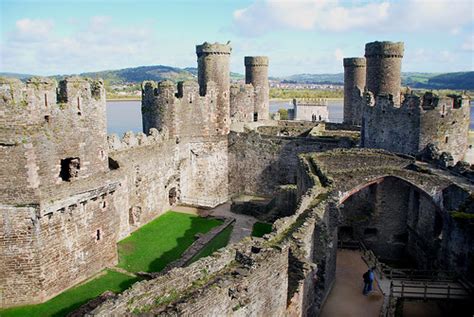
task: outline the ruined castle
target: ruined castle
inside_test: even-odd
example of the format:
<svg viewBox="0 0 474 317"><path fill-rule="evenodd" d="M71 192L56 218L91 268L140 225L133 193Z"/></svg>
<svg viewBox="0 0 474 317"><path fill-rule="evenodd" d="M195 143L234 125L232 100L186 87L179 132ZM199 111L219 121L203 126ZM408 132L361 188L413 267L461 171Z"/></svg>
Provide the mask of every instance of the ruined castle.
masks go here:
<svg viewBox="0 0 474 317"><path fill-rule="evenodd" d="M470 110L469 98L465 95L455 95L440 97L428 92L421 96L408 92L402 95L401 88L401 62L404 51L403 43L383 42L375 42L366 44L365 51L365 58L344 58L345 75L344 104L344 122L361 126L361 147L380 148L393 152L414 155L423 151L428 145L432 144L438 148L439 152L451 153L453 164L463 159L468 145L466 136L469 130Z"/></svg>
<svg viewBox="0 0 474 317"><path fill-rule="evenodd" d="M381 258L389 260L410 256L419 268L455 271L474 281L474 235L470 218L474 210L472 173L463 162L442 170L429 162L419 162L414 156L431 144L460 162L466 149L469 109L465 95L442 98L432 95L400 94L401 43L374 42L366 45L366 59L344 59L345 79L344 123L269 121L268 57L245 57L246 85L231 85L229 75L230 45L205 43L196 47L198 62L198 82L143 82L142 107L143 134L126 133L122 139L114 135L106 136L105 93L102 81L70 78L58 83L48 79L32 79L26 82L2 79L0 88L0 307L41 303L117 262L117 242L178 203L212 208L242 193L270 197L275 220L272 233L260 238L244 239L186 267L174 269L159 277L137 283L124 293L106 301L89 314L96 316L143 314L170 315L237 315L302 316L317 315L334 282L338 240L361 240ZM157 298L168 298L165 304Z"/></svg>

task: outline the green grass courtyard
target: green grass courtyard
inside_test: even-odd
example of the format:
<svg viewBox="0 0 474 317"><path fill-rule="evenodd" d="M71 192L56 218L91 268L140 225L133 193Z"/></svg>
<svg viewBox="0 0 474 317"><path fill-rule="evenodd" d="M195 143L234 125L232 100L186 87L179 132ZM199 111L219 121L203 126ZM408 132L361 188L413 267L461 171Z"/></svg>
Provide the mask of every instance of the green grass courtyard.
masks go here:
<svg viewBox="0 0 474 317"><path fill-rule="evenodd" d="M206 233L216 226L223 224L221 220L212 219L199 217L195 215L169 211L139 229L123 240L118 243L119 264L116 266L134 274L140 271L157 272L163 269L166 265L179 258L188 247L196 240L195 236L199 233ZM0 317L31 317L64 316L94 298L108 290L118 293L123 291L139 280L138 278L111 270L104 270L95 277L81 284L67 290L43 304L31 305L0 310ZM202 250L192 259L192 263L202 257L207 256L216 250L227 245L233 227L228 227L218 235Z"/></svg>

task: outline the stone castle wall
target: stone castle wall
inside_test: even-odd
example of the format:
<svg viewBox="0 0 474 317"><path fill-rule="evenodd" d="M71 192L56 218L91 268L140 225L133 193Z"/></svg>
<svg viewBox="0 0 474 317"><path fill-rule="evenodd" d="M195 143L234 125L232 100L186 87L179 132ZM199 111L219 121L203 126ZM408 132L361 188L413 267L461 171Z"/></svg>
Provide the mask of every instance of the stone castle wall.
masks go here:
<svg viewBox="0 0 474 317"><path fill-rule="evenodd" d="M246 193L269 195L273 194L277 189L279 185L295 184L298 161L298 155L302 153L326 151L332 149L342 147L350 147L354 145L345 138L336 138L312 139L301 137L282 137L263 135L255 132L241 133L230 132L229 137L229 190L231 194Z"/></svg>
<svg viewBox="0 0 474 317"><path fill-rule="evenodd" d="M36 188L58 185L65 182L63 172L67 172L66 160L72 158L78 160L73 179L82 179L94 174L108 169L106 141L105 92L102 82L96 81L89 82L78 78L71 78L61 82L58 88L53 80L33 79L24 84L13 81L0 83L2 95L0 125L0 155L4 169L0 176L0 199L6 203L13 202L17 198L24 204L25 198L22 193L32 195ZM15 178L10 177L15 170Z"/></svg>
<svg viewBox="0 0 474 317"><path fill-rule="evenodd" d="M231 85L230 90L230 117L231 123L248 122L254 122L255 92L254 87L250 84L245 85Z"/></svg>
<svg viewBox="0 0 474 317"><path fill-rule="evenodd" d="M294 117L290 120L305 121L329 121L329 115L327 103L327 99L293 99L293 115Z"/></svg>
<svg viewBox="0 0 474 317"><path fill-rule="evenodd" d="M451 153L455 161L462 160L467 149L467 136L469 127L470 109L467 97L459 96L437 98L428 93L421 97L410 95L406 95L400 107L396 107L388 97L379 96L374 104L370 94L365 95L368 101L363 107L364 111L361 135L361 144L366 147L380 148L395 152L414 155L423 150L428 144L433 143L442 151ZM457 103L456 107L452 106Z"/></svg>

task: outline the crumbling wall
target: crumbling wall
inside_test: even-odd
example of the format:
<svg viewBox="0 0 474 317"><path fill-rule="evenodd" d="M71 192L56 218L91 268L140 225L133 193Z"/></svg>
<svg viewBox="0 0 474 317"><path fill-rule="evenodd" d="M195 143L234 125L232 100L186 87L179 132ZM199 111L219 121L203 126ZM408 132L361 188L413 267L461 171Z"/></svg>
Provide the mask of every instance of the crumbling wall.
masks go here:
<svg viewBox="0 0 474 317"><path fill-rule="evenodd" d="M231 123L240 122L254 122L255 92L254 87L250 84L245 85L231 85L230 90L230 115Z"/></svg>
<svg viewBox="0 0 474 317"><path fill-rule="evenodd" d="M296 184L296 167L298 163L297 155L301 153L316 152L326 151L331 149L343 147L350 147L354 145L352 142L345 138L333 138L315 139L292 137L277 137L262 135L256 132L240 133L231 132L229 135L229 190L230 194L246 193L266 195L270 195L276 190L279 185Z"/></svg>

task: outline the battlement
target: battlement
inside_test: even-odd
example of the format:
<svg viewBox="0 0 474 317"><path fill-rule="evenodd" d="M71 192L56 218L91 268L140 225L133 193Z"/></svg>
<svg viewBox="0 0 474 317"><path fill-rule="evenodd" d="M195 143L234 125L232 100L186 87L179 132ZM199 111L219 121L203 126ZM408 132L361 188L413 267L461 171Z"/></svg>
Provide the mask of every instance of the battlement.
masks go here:
<svg viewBox="0 0 474 317"><path fill-rule="evenodd" d="M322 98L303 98L299 99L293 99L293 105L298 106L327 106L328 104L328 99Z"/></svg>
<svg viewBox="0 0 474 317"><path fill-rule="evenodd" d="M366 91L363 95L363 99L366 106L373 107L393 108L411 111L416 110L421 110L425 112L433 110L434 111L439 111L444 114L451 111L455 111L466 107L470 107L470 100L469 96L462 94L463 95L452 94L440 96L432 92L426 92L422 95L419 95L412 92L404 94L402 103L398 105L395 104L391 95L387 94L379 94L374 100L374 95L370 92Z"/></svg>
<svg viewBox="0 0 474 317"><path fill-rule="evenodd" d="M394 152L415 155L422 151L429 144L434 144L443 152L449 152L453 155L454 161L462 160L467 148L467 136L469 128L470 112L469 97L465 95L455 95L439 96L431 92L418 95L412 92L404 95L400 105L396 104L391 94L378 94L374 102L374 94L366 91L360 100L363 104L363 113L364 123L362 127L362 146L368 147L382 148Z"/></svg>
<svg viewBox="0 0 474 317"><path fill-rule="evenodd" d="M368 58L374 57L379 58L402 58L404 53L404 42L396 42L384 41L380 42L375 40L375 42L367 43L365 47L365 57Z"/></svg>
<svg viewBox="0 0 474 317"><path fill-rule="evenodd" d="M216 84L210 80L206 86L206 90L205 94L201 96L199 93L200 89L199 84L195 81L182 81L177 83L177 84L169 80L165 80L160 82L150 81L144 81L142 84L142 97L150 97L150 96L167 98L170 99L175 99L173 98L181 99L185 96L194 95L192 96L198 98L207 97L214 98L217 92Z"/></svg>
<svg viewBox="0 0 474 317"><path fill-rule="evenodd" d="M204 55L230 55L232 50L231 46L228 44L224 44L218 43L216 42L212 44L207 42L204 42L204 43L200 45L196 45L196 53L198 57L200 57Z"/></svg>
<svg viewBox="0 0 474 317"><path fill-rule="evenodd" d="M108 146L109 151L118 151L125 150L141 146L154 145L159 144L169 139L169 133L167 128L163 127L160 132L156 128L151 128L148 135L144 134L143 132L135 133L131 131L125 132L121 139L117 134L112 134L107 136L107 140Z"/></svg>
<svg viewBox="0 0 474 317"><path fill-rule="evenodd" d="M366 59L363 57L353 57L349 58L344 58L343 61L343 66L346 67L366 67Z"/></svg>
<svg viewBox="0 0 474 317"><path fill-rule="evenodd" d="M16 79L0 78L0 95L5 102L1 103L1 108L7 109L19 106L24 108L28 113L33 109L43 109L56 106L63 110L67 105L73 103L80 109L81 105L81 100L98 100L105 101L105 92L104 85L102 80L94 80L77 77L72 77L61 80L58 84L54 79L38 77L32 77L24 83Z"/></svg>
<svg viewBox="0 0 474 317"><path fill-rule="evenodd" d="M269 60L267 56L245 56L244 59L244 65L247 66L264 66L268 67L269 63Z"/></svg>

